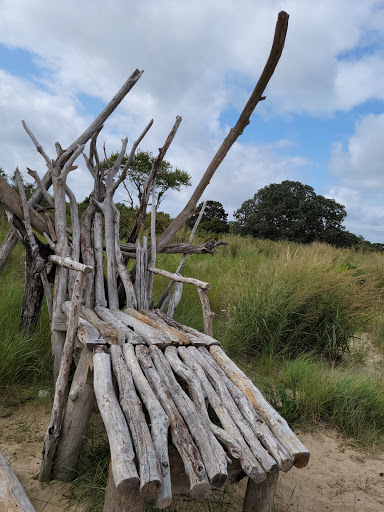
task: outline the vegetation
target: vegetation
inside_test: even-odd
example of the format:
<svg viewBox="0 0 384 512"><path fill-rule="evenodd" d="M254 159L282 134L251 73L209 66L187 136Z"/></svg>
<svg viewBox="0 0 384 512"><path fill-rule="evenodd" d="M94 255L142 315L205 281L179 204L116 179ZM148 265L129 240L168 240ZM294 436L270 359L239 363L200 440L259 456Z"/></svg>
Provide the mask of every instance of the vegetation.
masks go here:
<svg viewBox="0 0 384 512"><path fill-rule="evenodd" d="M384 314L383 295L384 285L384 254L335 248L325 244L301 244L244 238L237 235L224 235L230 246L221 248L216 256L204 255L188 256L182 274L203 279L211 283L210 300L214 315L214 335L222 341L225 349L253 380L275 407L291 424L310 427L323 422L371 446L382 443L384 431L384 382L379 368L368 371L365 366L367 350L357 350L351 340L358 339L363 331L368 332L376 350L384 355ZM0 340L0 387L4 403L15 402L36 397L39 389L47 389L51 376L49 322L44 312L37 330L29 339L23 338L17 332L22 293L23 251L20 246L12 255L3 272L0 290L0 314L2 333ZM90 435L84 455L84 468L74 486L73 500L91 499L87 510L101 510L109 455L101 421L95 420L94 434ZM195 287L186 285L182 300L176 312L176 319L202 330L201 306ZM159 255L158 267L174 271L181 255ZM156 293L159 297L167 280L156 275L154 284ZM185 241L190 233L186 229L178 234L178 241ZM8 228L5 224L0 230L0 241L4 238ZM372 343L364 339L357 345Z"/></svg>
<svg viewBox="0 0 384 512"><path fill-rule="evenodd" d="M202 229L210 233L216 234L223 233L228 233L229 231L228 215L225 211L223 206L221 202L215 201L207 201L206 205L201 221L199 225L199 229ZM195 214L188 220L187 225L192 229L196 221L201 210L203 203L200 203L197 208Z"/></svg>
<svg viewBox="0 0 384 512"><path fill-rule="evenodd" d="M129 198L128 202L131 208L138 206L135 202L135 197L138 197L138 203L140 203L145 183L156 159L150 151L138 151L133 158L128 170L127 177L123 182ZM156 176L157 207L160 204L168 190L173 190L180 191L181 187L191 185L191 176L185 171L175 168L167 161L163 160ZM104 165L107 167L111 167L118 157L117 153L111 156ZM122 160L121 169L123 169L127 160L127 156Z"/></svg>
<svg viewBox="0 0 384 512"><path fill-rule="evenodd" d="M313 188L298 182L286 180L279 184L271 184L259 190L252 199L246 200L234 215L237 220L237 230L243 235L250 235L257 238L263 238L273 240L287 240L304 243L309 243L315 241L325 242L336 246L354 246L359 244L359 237L350 233L341 225L346 216L345 207L332 199L328 199L315 193Z"/></svg>

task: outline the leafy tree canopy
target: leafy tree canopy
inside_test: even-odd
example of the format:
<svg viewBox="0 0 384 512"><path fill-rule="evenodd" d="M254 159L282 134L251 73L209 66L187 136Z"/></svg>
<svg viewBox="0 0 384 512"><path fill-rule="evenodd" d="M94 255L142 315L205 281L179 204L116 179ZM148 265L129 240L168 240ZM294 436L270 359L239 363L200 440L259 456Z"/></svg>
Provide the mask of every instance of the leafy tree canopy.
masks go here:
<svg viewBox="0 0 384 512"><path fill-rule="evenodd" d="M129 199L128 203L133 209L135 206L135 196L140 204L145 183L156 159L150 151L139 151L135 155L129 168L126 179L123 184L128 194ZM179 191L182 186L191 186L191 176L185 171L175 168L167 161L163 160L158 171L156 178L157 207L164 198L165 194L169 189ZM107 162L106 166L110 168L117 159L118 153L111 155ZM121 168L123 168L127 160L127 156L122 160Z"/></svg>
<svg viewBox="0 0 384 512"><path fill-rule="evenodd" d="M236 228L241 234L274 240L286 239L292 241L307 243L317 240L339 246L359 245L360 238L348 232L342 225L346 212L344 206L332 199L328 199L315 193L313 188L298 182L286 180L279 184L271 184L259 190L252 199L246 200L234 215L237 220Z"/></svg>
<svg viewBox="0 0 384 512"><path fill-rule="evenodd" d="M199 227L209 232L214 233L225 233L229 232L229 225L227 219L228 215L225 211L223 206L221 202L215 201L207 201L206 207L204 211L202 219L199 225ZM193 227L200 212L203 203L200 203L195 213L189 220L187 223L188 226L192 228Z"/></svg>

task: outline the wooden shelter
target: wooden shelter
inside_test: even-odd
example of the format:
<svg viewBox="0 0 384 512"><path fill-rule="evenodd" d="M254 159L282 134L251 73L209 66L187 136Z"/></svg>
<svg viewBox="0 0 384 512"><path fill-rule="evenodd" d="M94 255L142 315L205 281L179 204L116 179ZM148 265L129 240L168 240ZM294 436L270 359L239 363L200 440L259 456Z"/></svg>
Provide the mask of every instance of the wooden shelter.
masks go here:
<svg viewBox="0 0 384 512"><path fill-rule="evenodd" d="M253 384L225 353L212 333L212 314L208 298L209 284L194 278L181 276L181 270L186 254L212 252L216 243L193 245L192 241L202 214L197 220L188 243L170 245L173 237L193 213L202 194L225 155L246 126L274 71L283 49L289 16L282 11L278 17L271 53L259 80L235 126L224 140L185 207L161 236L156 237L156 207L155 188L156 174L182 120L178 117L156 159L144 189L135 224L127 244L121 244L119 237L119 213L113 201L115 191L125 178L136 149L152 125L152 120L134 143L123 169L122 162L126 154L128 139L124 138L117 161L109 168L101 164L97 148L97 139L105 121L140 78L143 71L136 70L89 128L65 150L56 142L56 158L50 159L24 121L23 125L47 165L47 171L41 180L37 172L29 170L38 185L37 191L27 203L20 174L16 172L20 196L0 178L0 198L6 206L13 229L25 246L28 271L22 315L24 328L35 324L44 290L49 309L56 384L51 418L45 435L40 472L40 481L55 479L68 481L75 477L79 455L96 402L104 422L111 451L110 471L104 510L143 510L145 500L154 499L159 509L170 505L174 494L187 493L198 499L206 498L211 492L245 476L249 477L245 508L249 510L271 511L278 472L307 465L309 453L282 418L271 406ZM184 285L195 286L201 301L204 320L204 334L172 319ZM94 181L90 205L79 220L76 199L66 183L68 174L76 169L75 161L82 154ZM155 267L158 252L180 252L183 256L174 274ZM154 273L165 276L170 282L157 305L153 303L152 289ZM139 235L151 193L152 201L150 245ZM66 196L70 202L71 226L66 222ZM13 245L11 232L0 255ZM129 257L136 260L133 271L126 270ZM76 368L69 387L69 379L73 360ZM54 274L54 293L51 297L50 277ZM38 241L33 230L41 234L47 243ZM37 207L43 196L49 207ZM46 192L53 184L54 199ZM85 145L89 142L89 153L85 155Z"/></svg>

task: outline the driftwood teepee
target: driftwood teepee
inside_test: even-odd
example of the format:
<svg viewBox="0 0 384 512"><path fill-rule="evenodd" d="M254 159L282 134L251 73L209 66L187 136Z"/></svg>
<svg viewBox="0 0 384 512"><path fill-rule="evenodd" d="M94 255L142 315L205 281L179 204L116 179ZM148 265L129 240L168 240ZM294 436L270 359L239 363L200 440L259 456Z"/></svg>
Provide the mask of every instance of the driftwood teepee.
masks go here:
<svg viewBox="0 0 384 512"><path fill-rule="evenodd" d="M105 425L111 450L111 468L104 510L141 510L146 499L155 499L159 508L169 506L174 493L185 492L202 499L213 490L247 475L250 479L245 509L272 510L273 494L279 470L287 471L294 465L301 468L307 464L309 453L286 424L250 381L225 354L212 332L212 317L208 297L209 284L197 279L183 277L180 273L186 254L212 252L215 244L191 245L200 216L187 244L170 244L174 235L192 215L201 196L217 168L246 126L272 75L283 50L289 16L282 11L278 18L271 52L261 76L236 124L222 143L185 207L161 236L156 237L155 182L158 169L181 123L178 117L157 157L145 186L135 224L127 244L121 244L119 238L119 212L114 203L114 193L125 178L136 149L152 125L152 120L135 141L122 171L121 166L129 140L125 138L116 162L108 169L99 161L97 139L104 123L143 74L137 69L89 128L65 150L56 142L56 158L50 159L24 121L23 125L47 165L47 171L42 179L29 169L39 187L27 203L20 174L16 172L20 196L0 178L0 198L6 206L13 228L0 251L3 262L12 247L15 232L25 245L28 270L23 316L26 325L34 325L44 290L50 314L52 346L56 384L51 419L45 435L40 472L40 481L53 479L70 480L76 475L76 465L96 401ZM204 334L174 321L172 317L181 295L183 283L196 286L201 301L204 320ZM75 160L82 154L94 181L90 205L79 220L76 199L66 183L68 174L76 169ZM174 274L155 267L158 252L181 252L183 256ZM169 283L158 304L153 305L152 288L154 273L168 277ZM138 238L152 193L151 244ZM71 227L66 223L66 196L71 203ZM127 272L128 258L136 258L135 270ZM68 384L73 360L76 366L70 388ZM32 230L41 234L47 243L40 243ZM213 422L208 411L212 408L219 421ZM37 207L43 196L49 207ZM53 298L50 282L55 271ZM54 199L46 192L52 184ZM88 157L83 152L90 141ZM117 392L112 379L117 381Z"/></svg>

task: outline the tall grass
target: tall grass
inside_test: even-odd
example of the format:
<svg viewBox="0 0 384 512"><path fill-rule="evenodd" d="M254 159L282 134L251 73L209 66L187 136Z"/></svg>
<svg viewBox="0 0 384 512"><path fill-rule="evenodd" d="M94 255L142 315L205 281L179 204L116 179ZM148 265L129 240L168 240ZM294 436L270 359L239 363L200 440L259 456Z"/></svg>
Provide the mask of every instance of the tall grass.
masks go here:
<svg viewBox="0 0 384 512"><path fill-rule="evenodd" d="M52 377L51 352L49 326L49 320L46 309L44 308L36 330L31 334L19 333L20 314L23 294L24 276L23 249L17 246L10 257L0 277L0 374L0 387L13 386L17 384L31 384L50 381Z"/></svg>

